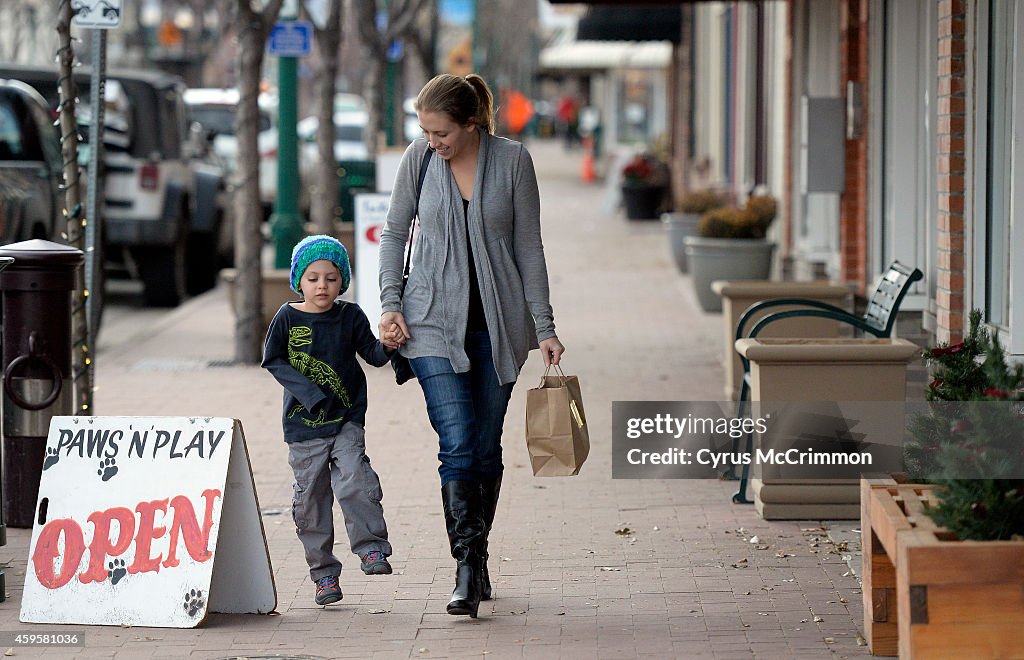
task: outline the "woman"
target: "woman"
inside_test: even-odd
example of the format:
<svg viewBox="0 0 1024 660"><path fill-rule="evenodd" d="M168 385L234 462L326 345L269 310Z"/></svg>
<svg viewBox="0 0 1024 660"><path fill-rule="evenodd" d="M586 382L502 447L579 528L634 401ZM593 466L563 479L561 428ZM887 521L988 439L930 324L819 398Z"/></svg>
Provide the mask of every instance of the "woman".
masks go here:
<svg viewBox="0 0 1024 660"><path fill-rule="evenodd" d="M428 81L415 100L415 109L426 139L414 141L405 152L393 190L387 221L380 238L381 336L385 345L400 346L423 390L429 419L439 438L441 491L451 552L457 562L456 585L447 612L476 617L480 599L490 599L491 589L486 564L488 535L494 518L503 469L500 440L510 394L529 350L540 347L545 365L558 363L564 348L556 337L540 228L539 192L531 156L521 143L493 136L493 97L484 80L476 75L461 77L445 74ZM409 279L402 294L404 250L416 209L419 215ZM418 199L417 186L427 149L432 149Z"/></svg>

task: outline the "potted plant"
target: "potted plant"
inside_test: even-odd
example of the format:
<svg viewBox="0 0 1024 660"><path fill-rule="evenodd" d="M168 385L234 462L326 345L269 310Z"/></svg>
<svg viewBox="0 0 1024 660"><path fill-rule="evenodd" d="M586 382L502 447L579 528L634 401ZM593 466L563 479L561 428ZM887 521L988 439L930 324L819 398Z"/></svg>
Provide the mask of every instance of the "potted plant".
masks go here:
<svg viewBox="0 0 1024 660"><path fill-rule="evenodd" d="M777 205L773 197L765 195L754 195L749 198L743 207L721 207L710 210L701 217L697 227L698 235L685 238L684 244L696 294L701 308L707 312L720 312L722 308L721 298L712 291L711 284L717 280L765 280L769 277L775 244L766 240L766 232L776 216Z"/></svg>
<svg viewBox="0 0 1024 660"><path fill-rule="evenodd" d="M688 264L685 250L684 239L695 234L697 225L702 215L713 209L725 206L728 202L728 194L718 191L705 189L690 192L683 196L679 203L677 211L662 214L662 221L667 233L672 256L680 272L684 273L688 272Z"/></svg>
<svg viewBox="0 0 1024 660"><path fill-rule="evenodd" d="M1020 448L1024 430L1024 365L1009 366L997 337L982 329L980 311L971 312L969 331L963 342L925 350L924 358L932 367L933 379L927 389L928 413L912 418L904 454L911 478L932 482L899 485L891 480L862 480L863 564L866 638L874 654L913 657L941 648L950 657L996 658L1014 654L1018 646L1020 624L1024 621L1024 606L1020 601L1019 567L1024 560L1024 454Z"/></svg>
<svg viewBox="0 0 1024 660"><path fill-rule="evenodd" d="M647 152L639 152L623 168L622 173L621 194L627 218L631 220L640 219L657 219L668 190L668 177L667 166L655 156Z"/></svg>

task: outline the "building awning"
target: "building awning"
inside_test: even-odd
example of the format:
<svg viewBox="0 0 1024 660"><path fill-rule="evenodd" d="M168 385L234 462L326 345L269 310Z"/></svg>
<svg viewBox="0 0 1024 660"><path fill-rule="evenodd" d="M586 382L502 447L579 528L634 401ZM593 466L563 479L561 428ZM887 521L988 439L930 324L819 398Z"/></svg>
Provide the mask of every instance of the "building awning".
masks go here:
<svg viewBox="0 0 1024 660"><path fill-rule="evenodd" d="M596 41L664 41L679 44L681 36L681 6L677 4L673 6L656 5L614 6L592 6L579 21L577 28L577 39Z"/></svg>
<svg viewBox="0 0 1024 660"><path fill-rule="evenodd" d="M544 71L576 71L581 72L617 69L648 69L667 68L671 59L671 45L666 42L573 41L544 48L539 57L539 70Z"/></svg>

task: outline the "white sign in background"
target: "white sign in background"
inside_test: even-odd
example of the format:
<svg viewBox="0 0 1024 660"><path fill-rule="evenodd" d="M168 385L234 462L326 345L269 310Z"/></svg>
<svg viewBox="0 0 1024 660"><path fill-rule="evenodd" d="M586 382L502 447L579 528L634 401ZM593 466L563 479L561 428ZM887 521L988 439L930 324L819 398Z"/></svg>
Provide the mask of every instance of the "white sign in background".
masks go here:
<svg viewBox="0 0 1024 660"><path fill-rule="evenodd" d="M355 299L368 318L372 331L378 336L378 323L381 313L379 278L379 246L380 234L386 222L391 195L376 193L363 193L355 196L355 250L356 254Z"/></svg>
<svg viewBox="0 0 1024 660"><path fill-rule="evenodd" d="M200 417L55 417L51 422L33 530L20 619L24 622L129 625L192 628L202 623L208 611L235 613L268 613L276 607L276 592L243 432L237 419Z"/></svg>
<svg viewBox="0 0 1024 660"><path fill-rule="evenodd" d="M78 27L101 29L112 29L120 26L122 18L122 0L72 0L72 23Z"/></svg>

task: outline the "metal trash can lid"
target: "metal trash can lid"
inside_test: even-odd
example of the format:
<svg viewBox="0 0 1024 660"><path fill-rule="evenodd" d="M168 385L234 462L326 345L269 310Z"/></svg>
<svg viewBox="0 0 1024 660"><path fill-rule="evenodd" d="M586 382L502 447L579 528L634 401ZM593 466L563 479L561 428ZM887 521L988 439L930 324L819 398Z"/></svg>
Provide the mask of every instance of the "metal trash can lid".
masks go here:
<svg viewBox="0 0 1024 660"><path fill-rule="evenodd" d="M0 247L0 257L13 257L16 261L7 270L13 270L43 268L52 268L56 266L76 267L84 262L84 254L81 250L59 243L38 239L33 239Z"/></svg>

